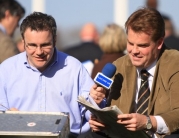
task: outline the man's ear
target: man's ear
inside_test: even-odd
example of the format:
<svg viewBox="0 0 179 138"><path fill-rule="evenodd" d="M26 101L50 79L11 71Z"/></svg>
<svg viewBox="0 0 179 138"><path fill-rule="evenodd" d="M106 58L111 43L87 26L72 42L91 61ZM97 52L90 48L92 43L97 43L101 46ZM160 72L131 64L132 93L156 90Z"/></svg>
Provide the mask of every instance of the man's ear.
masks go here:
<svg viewBox="0 0 179 138"><path fill-rule="evenodd" d="M22 37L22 40L21 40L24 45L24 50L26 48L25 45L25 41Z"/></svg>
<svg viewBox="0 0 179 138"><path fill-rule="evenodd" d="M164 41L164 40L163 36L162 38L160 38L157 42L158 49L161 49Z"/></svg>
<svg viewBox="0 0 179 138"><path fill-rule="evenodd" d="M9 10L6 10L5 13L5 18L7 19L11 16L12 16Z"/></svg>
<svg viewBox="0 0 179 138"><path fill-rule="evenodd" d="M25 44L25 42L23 38L21 38L21 42Z"/></svg>

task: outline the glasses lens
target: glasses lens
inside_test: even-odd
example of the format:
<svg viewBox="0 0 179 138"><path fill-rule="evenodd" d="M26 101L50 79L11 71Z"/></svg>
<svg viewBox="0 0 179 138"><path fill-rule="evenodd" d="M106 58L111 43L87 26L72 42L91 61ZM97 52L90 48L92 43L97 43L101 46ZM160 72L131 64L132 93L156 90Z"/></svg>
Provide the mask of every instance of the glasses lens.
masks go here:
<svg viewBox="0 0 179 138"><path fill-rule="evenodd" d="M41 46L40 49L45 50L47 50L53 48L53 45L48 45L46 46ZM25 46L30 50L36 50L38 46L28 45Z"/></svg>
<svg viewBox="0 0 179 138"><path fill-rule="evenodd" d="M36 50L37 47L35 46L28 46L30 45L26 46L31 50Z"/></svg>

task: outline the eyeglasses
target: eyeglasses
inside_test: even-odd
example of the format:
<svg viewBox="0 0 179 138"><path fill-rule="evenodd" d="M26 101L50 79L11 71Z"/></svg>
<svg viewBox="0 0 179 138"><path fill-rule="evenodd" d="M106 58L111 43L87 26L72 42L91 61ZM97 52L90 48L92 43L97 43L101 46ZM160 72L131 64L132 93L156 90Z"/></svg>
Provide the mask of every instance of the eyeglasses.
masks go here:
<svg viewBox="0 0 179 138"><path fill-rule="evenodd" d="M53 47L52 43L45 43L39 47L41 48L40 49L44 50L48 50L52 48L53 48ZM34 44L31 44L29 45L25 43L25 46L30 50L34 50L35 51L36 50L38 46Z"/></svg>

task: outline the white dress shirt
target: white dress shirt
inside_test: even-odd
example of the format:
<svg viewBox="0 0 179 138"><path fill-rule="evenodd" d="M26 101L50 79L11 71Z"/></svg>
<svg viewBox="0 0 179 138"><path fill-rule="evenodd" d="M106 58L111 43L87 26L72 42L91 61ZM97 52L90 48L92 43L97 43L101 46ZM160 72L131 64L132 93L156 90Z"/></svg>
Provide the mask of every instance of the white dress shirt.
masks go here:
<svg viewBox="0 0 179 138"><path fill-rule="evenodd" d="M161 116L153 116L156 118L157 124L157 130L156 132L160 134L167 133L169 132L169 130L165 122ZM148 79L150 91L152 87L152 84L154 76L156 65L156 60L153 64L152 62L152 65L145 69L150 73L150 75ZM138 68L137 71L137 76L138 74L137 81L137 85L136 94L136 98L135 100L137 104L139 89L141 84L141 80L140 71L143 70ZM157 136L152 136L155 137L157 138Z"/></svg>

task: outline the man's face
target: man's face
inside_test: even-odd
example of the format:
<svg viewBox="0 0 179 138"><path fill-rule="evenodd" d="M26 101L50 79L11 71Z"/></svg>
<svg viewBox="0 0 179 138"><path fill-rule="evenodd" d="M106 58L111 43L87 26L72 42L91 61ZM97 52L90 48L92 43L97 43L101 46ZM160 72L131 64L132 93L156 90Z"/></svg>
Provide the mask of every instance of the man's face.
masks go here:
<svg viewBox="0 0 179 138"><path fill-rule="evenodd" d="M54 47L52 35L49 31L38 31L32 30L29 28L25 31L24 36L24 41L26 53L27 53L27 57L29 64L37 68L41 72L45 70L49 64L53 56L54 52Z"/></svg>
<svg viewBox="0 0 179 138"><path fill-rule="evenodd" d="M151 35L141 32L142 33L137 33L135 32L131 29L128 30L127 46L127 50L130 58L133 65L139 68L146 68L152 64L158 57L161 47L162 49L163 40L162 38L156 42L153 42L151 39Z"/></svg>

